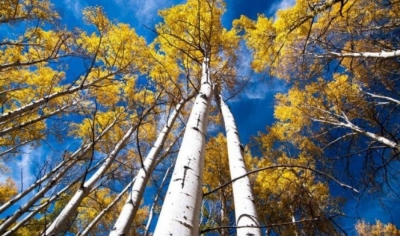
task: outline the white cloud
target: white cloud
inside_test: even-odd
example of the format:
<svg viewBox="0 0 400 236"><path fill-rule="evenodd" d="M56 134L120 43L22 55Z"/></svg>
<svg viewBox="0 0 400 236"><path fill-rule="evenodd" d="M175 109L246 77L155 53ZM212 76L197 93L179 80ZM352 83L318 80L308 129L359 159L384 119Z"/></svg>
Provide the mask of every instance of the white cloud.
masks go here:
<svg viewBox="0 0 400 236"><path fill-rule="evenodd" d="M148 25L152 25L157 17L158 11L165 8L170 7L175 4L178 4L182 2L182 0L148 0L144 1L140 0L131 0L127 1L119 0L114 0L114 2L122 7L128 7L133 13L137 21L141 24Z"/></svg>
<svg viewBox="0 0 400 236"><path fill-rule="evenodd" d="M241 80L249 80L240 95L231 100L236 102L242 99L251 99L249 100L257 99L261 100L266 98L268 94L269 95L274 94L280 92L286 92L287 88L285 82L276 78L271 78L265 73L260 74L256 74L251 68L252 56L250 50L246 46L244 42L239 45L238 54L238 65L236 68L238 77L244 78ZM229 94L223 96L226 98L229 97Z"/></svg>
<svg viewBox="0 0 400 236"><path fill-rule="evenodd" d="M243 95L248 99L265 99L267 95L286 92L287 91L287 87L285 82L279 79L275 78L262 78L260 82L260 79L256 79L254 82L250 83L249 87L246 89Z"/></svg>
<svg viewBox="0 0 400 236"><path fill-rule="evenodd" d="M286 9L293 6L295 4L295 0L281 0L281 1L276 3L272 5L268 13L268 15L272 15L276 16L276 12L281 9Z"/></svg>
<svg viewBox="0 0 400 236"><path fill-rule="evenodd" d="M37 161L39 157L36 153L41 153L40 150L34 150L29 147L30 146L26 146L22 148L22 154L20 160L16 163L17 165L17 170L14 170L13 176L14 174L15 178L20 180L16 183L18 184L20 189L24 189L31 185L34 182L35 178L34 174L32 171L32 166L35 160ZM22 184L23 186L20 185Z"/></svg>
<svg viewBox="0 0 400 236"><path fill-rule="evenodd" d="M80 1L78 0L64 0L64 4L68 10L69 9L71 11L76 19L81 19L82 17L82 5Z"/></svg>

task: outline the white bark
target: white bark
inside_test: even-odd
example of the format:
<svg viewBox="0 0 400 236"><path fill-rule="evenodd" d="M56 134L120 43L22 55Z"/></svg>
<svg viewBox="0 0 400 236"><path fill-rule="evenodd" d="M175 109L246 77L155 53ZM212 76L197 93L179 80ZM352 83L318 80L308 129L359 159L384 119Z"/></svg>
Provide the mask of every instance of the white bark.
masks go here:
<svg viewBox="0 0 400 236"><path fill-rule="evenodd" d="M134 218L139 208L144 191L148 181L154 169L156 162L158 156L178 116L181 109L188 99L184 99L178 104L166 123L150 151L147 156L143 164L143 167L141 168L136 176L136 180L134 184L127 200L110 234L111 236L126 235L128 234L130 228Z"/></svg>
<svg viewBox="0 0 400 236"><path fill-rule="evenodd" d="M108 155L104 162L99 168L88 180L84 182L80 188L75 194L62 211L46 230L43 235L56 235L67 227L68 221L75 213L80 204L85 197L89 195L90 191L94 188L95 184L100 180L112 164L118 154L121 150L126 144L140 123L139 121L138 123L133 125L128 129L123 137L119 141L114 148ZM155 106L157 104L153 104L153 106L149 108L142 114L142 118L146 117ZM156 102L161 94L159 94L156 99Z"/></svg>
<svg viewBox="0 0 400 236"><path fill-rule="evenodd" d="M161 193L161 191L164 186L166 180L168 176L170 171L173 167L173 165L171 165L166 171L160 185L159 186L158 190L155 196L155 198L151 206L149 211L149 215L147 221L144 235L147 236L149 232L149 230L154 214L155 209L154 209L157 204L158 199Z"/></svg>
<svg viewBox="0 0 400 236"><path fill-rule="evenodd" d="M120 150L123 148L137 127L137 123L136 125L132 126L123 137L116 145L111 153L107 157L105 161L102 165L79 189L57 217L46 230L45 235L56 235L66 228L68 224L68 220L74 215L77 209L84 198L88 195L95 185L98 180L104 175L115 159Z"/></svg>
<svg viewBox="0 0 400 236"><path fill-rule="evenodd" d="M323 119L323 117L319 118L321 119L312 118L310 119L316 122L326 123L329 124L348 128L356 133L358 133L366 136L390 148L392 148L400 152L400 145L393 141L387 138L373 133L365 130L352 123L347 117L344 113L340 116L344 121L344 122L334 119Z"/></svg>
<svg viewBox="0 0 400 236"><path fill-rule="evenodd" d="M400 105L400 100L399 100L389 97L381 95L369 93L370 92L363 92L366 94L372 97L386 100L397 104L398 105Z"/></svg>
<svg viewBox="0 0 400 236"><path fill-rule="evenodd" d="M56 175L52 178L49 181L42 189L33 196L22 206L4 221L0 226L0 234L4 233L7 229L9 227L14 223L16 222L18 218L22 216L25 213L30 211L32 206L38 201L53 187L54 187L67 171L68 170L78 162L76 161L75 161L71 163ZM96 165L92 167L88 170L89 172L101 165L106 159L106 158L97 163ZM73 183L79 182L77 181L85 175L83 174L73 181ZM79 157L85 155L83 154L89 152L84 150L82 153L79 153ZM73 186L69 184L68 186Z"/></svg>
<svg viewBox="0 0 400 236"><path fill-rule="evenodd" d="M388 138L366 131L355 125L351 123L347 123L347 124L342 125L346 127L347 127L361 134L363 134L368 137L386 146L394 149L400 152L400 145L393 141L388 139Z"/></svg>
<svg viewBox="0 0 400 236"><path fill-rule="evenodd" d="M255 227L260 226L254 202L254 198L251 186L250 179L246 176L232 183L235 211L236 224L237 228L237 235L261 235L261 229ZM233 115L228 107L224 102L221 96L219 96L221 111L225 125L227 140L229 163L231 178L232 180L240 176L246 175L247 173L244 161L243 152L243 148L240 143L237 129ZM253 226L248 228L243 226Z"/></svg>
<svg viewBox="0 0 400 236"><path fill-rule="evenodd" d="M96 216L86 227L84 231L78 233L77 236L84 236L88 234L102 217L116 204L129 189L135 181L136 179L135 177L119 194L113 201Z"/></svg>
<svg viewBox="0 0 400 236"><path fill-rule="evenodd" d="M367 52L349 53L342 53L330 52L330 54L331 54L338 57L361 57L380 58L388 58L399 57L400 55L400 50L394 50L396 51L385 52L387 51L377 52Z"/></svg>
<svg viewBox="0 0 400 236"><path fill-rule="evenodd" d="M26 223L34 216L38 214L39 212L44 210L48 205L54 201L74 185L85 175L83 173L82 175L76 178L61 190L55 194L50 197L50 198L43 202L38 206L36 206L32 211L32 209L28 212L30 212L24 219L20 221L13 227L9 230L2 234L4 236L9 235L13 235L16 230L17 230ZM97 167L97 165L92 168L90 169L93 169Z"/></svg>
<svg viewBox="0 0 400 236"><path fill-rule="evenodd" d="M43 188L37 193L22 207L21 207L14 213L12 217L8 218L0 227L0 234L3 229L3 225L7 222L13 223L17 218L14 218L19 214L17 213L23 214L26 209L28 209L38 200L51 188L56 185L58 180L73 166L79 161L92 149L93 145L101 139L115 124L120 116L117 116L115 120L102 131L102 133L97 136L95 140L90 143L84 145L77 150L70 156L64 160L54 168L47 174L38 180L29 187L14 197L9 201L4 204L0 207L0 214L7 209L12 205L24 197L33 190L49 179L50 179L44 188ZM51 177L59 171L60 171L57 175L52 178Z"/></svg>
<svg viewBox="0 0 400 236"><path fill-rule="evenodd" d="M72 94L78 91L86 89L114 75L117 72L113 72L89 83L78 85L80 86L71 87L67 89L57 92L51 94L25 105L12 111L5 112L4 114L0 115L0 122L4 122L21 115L28 111L31 111L36 108L40 106L49 102L49 101L62 96Z"/></svg>
<svg viewBox="0 0 400 236"><path fill-rule="evenodd" d="M204 161L205 138L208 118L208 111L213 93L212 85L209 74L209 58L206 57L202 64L202 73L200 93L197 96L188 121L173 173L155 231L154 235L190 236L199 234L199 219L202 197L202 185Z"/></svg>

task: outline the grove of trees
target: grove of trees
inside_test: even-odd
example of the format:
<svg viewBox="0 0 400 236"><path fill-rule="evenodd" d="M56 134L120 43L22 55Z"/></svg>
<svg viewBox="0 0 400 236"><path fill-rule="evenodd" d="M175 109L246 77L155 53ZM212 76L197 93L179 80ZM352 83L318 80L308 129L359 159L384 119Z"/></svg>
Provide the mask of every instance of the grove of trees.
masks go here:
<svg viewBox="0 0 400 236"><path fill-rule="evenodd" d="M0 235L275 235L343 235L355 233L362 235L400 235L395 223L367 222L362 218L349 227L345 209L347 201L373 199L390 209L392 204L399 204L400 112L400 2L395 0L297 0L293 6L277 11L275 16L266 16L261 12L255 20L243 15L233 21L231 29L224 28L223 17L228 7L223 0L192 0L158 11L162 21L146 28L155 36L149 43L129 25L109 18L101 6L86 7L82 12L85 28L66 26L63 16L50 0L8 0L0 2L0 177ZM274 114L275 122L259 132L248 144L241 144L238 125L252 125L239 123L229 105L231 98L246 92L250 85L267 86L270 79L280 79L286 83L287 91L276 95L274 111L266 111ZM34 180L16 166L18 161L29 155L36 152L35 159L25 163L34 174ZM251 73L243 75L243 58L251 58Z"/></svg>

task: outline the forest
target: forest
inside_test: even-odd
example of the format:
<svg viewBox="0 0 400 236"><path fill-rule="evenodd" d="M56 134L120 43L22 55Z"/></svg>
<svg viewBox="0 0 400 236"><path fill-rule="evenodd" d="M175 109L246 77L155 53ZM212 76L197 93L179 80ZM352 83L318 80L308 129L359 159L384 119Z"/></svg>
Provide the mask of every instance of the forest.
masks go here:
<svg viewBox="0 0 400 236"><path fill-rule="evenodd" d="M0 235L175 235L362 235L400 235L400 170L400 0L295 0L286 5L276 1L275 10L265 11L257 7L258 1L246 1L255 14L248 14L231 0L151 0L129 5L137 0L92 1L4 0L0 5ZM121 12L112 12L112 4L119 4ZM154 7L156 16L148 14L149 7ZM253 107L256 96L261 107Z"/></svg>

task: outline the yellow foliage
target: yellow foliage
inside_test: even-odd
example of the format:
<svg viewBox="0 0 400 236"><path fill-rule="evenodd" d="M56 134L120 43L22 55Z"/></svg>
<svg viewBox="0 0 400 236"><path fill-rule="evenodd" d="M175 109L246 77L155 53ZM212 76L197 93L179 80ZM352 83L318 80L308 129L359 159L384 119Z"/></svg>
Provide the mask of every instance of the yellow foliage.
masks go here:
<svg viewBox="0 0 400 236"><path fill-rule="evenodd" d="M184 4L180 4L168 9L159 12L160 16L163 17L164 22L156 26L156 30L159 35L153 43L153 47L158 48L161 55L156 56L159 62L166 61L152 71L152 78L162 79L169 83L168 90L171 88L177 89L172 94L176 94L182 85L177 85L176 80L183 79L192 86L198 89L201 76L201 68L200 64L206 54L210 59L210 67L227 76L214 75L215 83L225 82L228 87L232 87L232 80L236 72L232 65L236 60L235 52L237 49L240 38L237 35L234 29L230 31L223 28L221 21L221 17L225 10L225 3L220 0L205 1L189 0ZM178 72L181 76L176 76ZM191 79L190 83L186 79ZM159 60L163 57L163 61Z"/></svg>
<svg viewBox="0 0 400 236"><path fill-rule="evenodd" d="M139 128L139 134L140 140L145 142L148 143L154 143L157 137L157 124L153 123L155 122L152 122L148 123L143 123Z"/></svg>
<svg viewBox="0 0 400 236"><path fill-rule="evenodd" d="M303 89L301 89L295 86L285 95L281 94L276 95L277 103L274 114L276 119L283 123L279 126L287 126L286 131L290 131L298 132L303 128L311 125L312 119L315 119L329 121L337 121L337 117L342 116L344 112L350 120L356 117L360 117L360 113L368 106L360 91L358 84L351 81L347 75L334 75L333 81L325 81L319 78L318 82L311 83Z"/></svg>
<svg viewBox="0 0 400 236"><path fill-rule="evenodd" d="M15 183L11 178L7 178L5 182L4 183L0 183L0 204L4 204L5 203L18 193L17 190L17 186L16 188Z"/></svg>
<svg viewBox="0 0 400 236"><path fill-rule="evenodd" d="M277 33L275 28L273 26L273 20L268 18L263 15L258 15L257 21L253 21L246 17L247 16L242 15L239 20L235 20L233 23L234 26L239 32L245 30L244 38L248 47L253 50L253 56L252 67L256 72L260 72L266 68L266 63L272 61L275 56L277 49L274 41Z"/></svg>
<svg viewBox="0 0 400 236"><path fill-rule="evenodd" d="M123 125L127 116L124 108L120 107L116 107L113 111L97 112L94 118L86 118L80 122L71 124L71 129L70 134L78 138L82 138L84 140L91 140L96 137L102 132L110 125L115 122L110 131L105 134L102 140L107 140L101 145L96 145L96 148L106 153L113 149L113 145L121 139L125 133Z"/></svg>
<svg viewBox="0 0 400 236"><path fill-rule="evenodd" d="M0 7L1 23L12 23L17 21L38 19L50 21L60 17L53 9L53 5L47 0L10 0L8 1L0 1Z"/></svg>
<svg viewBox="0 0 400 236"><path fill-rule="evenodd" d="M226 139L222 133L219 133L216 137L212 138L207 142L206 147L205 162L203 178L204 178L204 184L208 186L209 190L213 189L217 187L230 180L228 156Z"/></svg>
<svg viewBox="0 0 400 236"><path fill-rule="evenodd" d="M111 23L105 15L104 11L103 11L102 7L97 6L95 7L88 7L83 10L83 15L85 20L87 24L92 24L96 26L99 30L100 32L105 31L107 30Z"/></svg>
<svg viewBox="0 0 400 236"><path fill-rule="evenodd" d="M77 40L77 44L81 46L82 49L87 51L88 53L96 55L96 59L100 61L104 64L107 73L118 71L141 72L147 72L154 62L152 59L151 51L147 46L144 38L138 36L133 28L131 28L126 24L112 24L104 14L103 10L98 7L84 9L84 14L88 23L95 25L98 29L99 33L93 33L88 36L86 32L82 32Z"/></svg>
<svg viewBox="0 0 400 236"><path fill-rule="evenodd" d="M376 223L372 225L367 223L363 220L356 222L355 228L359 236L379 236L383 235L398 236L400 235L400 230L396 228L396 226L390 223L386 224L382 224L379 220L376 220Z"/></svg>

